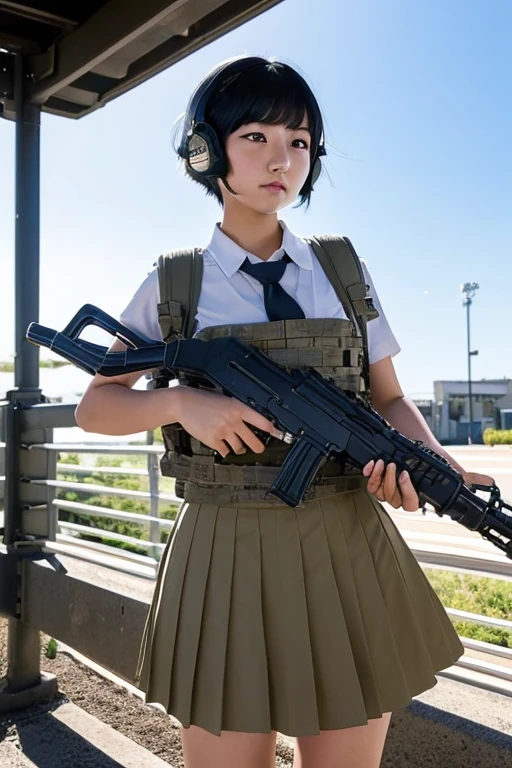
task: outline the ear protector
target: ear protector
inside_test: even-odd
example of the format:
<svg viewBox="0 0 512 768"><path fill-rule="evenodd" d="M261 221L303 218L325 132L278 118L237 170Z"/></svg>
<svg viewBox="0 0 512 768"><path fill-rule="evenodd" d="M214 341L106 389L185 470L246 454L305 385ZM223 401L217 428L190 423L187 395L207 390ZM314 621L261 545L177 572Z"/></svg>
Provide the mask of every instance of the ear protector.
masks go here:
<svg viewBox="0 0 512 768"><path fill-rule="evenodd" d="M209 99L213 91L229 69L229 75L223 87L224 89L242 72L252 67L267 62L259 57L249 56L229 60L220 65L209 74L198 87L191 99L187 108L184 131L178 151L179 156L184 159L191 174L198 179L214 177L225 178L228 172L228 160L215 131L205 120L205 114ZM323 140L317 150L310 174L312 187L321 173L321 162L320 158L326 154Z"/></svg>

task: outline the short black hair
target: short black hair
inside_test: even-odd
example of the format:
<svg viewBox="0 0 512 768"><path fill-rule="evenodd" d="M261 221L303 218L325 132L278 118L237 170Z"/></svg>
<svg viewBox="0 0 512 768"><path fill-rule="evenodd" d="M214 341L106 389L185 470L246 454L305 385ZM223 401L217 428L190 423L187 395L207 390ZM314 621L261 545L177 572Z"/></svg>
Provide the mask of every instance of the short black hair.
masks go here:
<svg viewBox="0 0 512 768"><path fill-rule="evenodd" d="M256 63L233 76L229 65L224 71L209 95L205 110L205 121L215 130L223 150L228 136L243 125L255 122L273 125L283 125L292 130L301 127L306 113L311 138L310 151L311 165L310 172L299 194L299 205L309 205L312 191L312 170L320 148L323 144L323 122L320 108L311 89L303 77L290 66L282 62L261 58L260 63ZM184 163L186 173L205 188L207 194L215 197L222 206L223 201L216 178L198 178L191 173L188 164ZM177 153L194 115L185 114L181 127L181 134L175 146ZM239 62L234 59L233 68L235 72Z"/></svg>

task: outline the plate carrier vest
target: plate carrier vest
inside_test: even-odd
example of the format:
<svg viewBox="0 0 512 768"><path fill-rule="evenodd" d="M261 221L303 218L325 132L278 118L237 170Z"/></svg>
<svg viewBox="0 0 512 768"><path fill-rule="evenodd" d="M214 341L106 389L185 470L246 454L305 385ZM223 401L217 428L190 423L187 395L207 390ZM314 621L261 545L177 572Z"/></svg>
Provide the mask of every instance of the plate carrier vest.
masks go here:
<svg viewBox="0 0 512 768"><path fill-rule="evenodd" d="M195 333L195 320L201 287L203 268L202 249L178 250L160 256L158 262L159 294L158 315L164 341L192 337L207 340L221 336L234 336L259 348L279 364L290 367L314 367L322 374L332 377L340 388L357 392L365 398L369 398L369 365L366 323L379 315L368 292L360 261L348 237L322 236L307 239L339 298L348 319L309 319L274 321L261 323L212 326ZM242 455L231 453L224 459L216 452L192 437L177 423L162 426L165 453L161 460L162 475L176 477L175 494L189 502L225 504L269 504L282 507L283 502L267 493L290 446L265 433L255 432L266 444L265 452L258 454L248 451ZM362 487L364 478L359 470L338 459L322 464L305 496L306 501ZM162 369L154 375L154 388L168 386L171 375ZM181 384L199 385L180 373L177 378Z"/></svg>

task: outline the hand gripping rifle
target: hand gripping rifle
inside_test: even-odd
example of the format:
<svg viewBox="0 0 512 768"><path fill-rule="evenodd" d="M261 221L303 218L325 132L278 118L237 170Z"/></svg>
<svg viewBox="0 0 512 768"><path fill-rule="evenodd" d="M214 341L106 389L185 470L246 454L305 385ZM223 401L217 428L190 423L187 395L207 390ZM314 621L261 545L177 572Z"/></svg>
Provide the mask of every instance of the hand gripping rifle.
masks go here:
<svg viewBox="0 0 512 768"><path fill-rule="evenodd" d="M448 514L452 519L488 539L512 559L512 506L501 500L498 486L465 486L461 475L442 457L419 442L408 439L393 428L355 393L343 391L331 380L321 375L313 368L289 370L274 362L259 350L233 337L226 337L206 341L195 339L160 342L135 333L96 307L85 304L61 333L33 322L27 329L27 339L33 343L49 348L91 375L114 376L131 372L163 368L173 374L181 371L211 383L225 394L237 398L267 418L284 433L284 440L291 445L275 481L269 491L290 506L298 506L321 464L327 460L348 459L352 465L362 469L373 458L395 463L398 475L403 469L408 471L421 503L429 502L440 516ZM80 334L87 325L98 326L122 341L127 347L126 351L111 352L105 347L80 339ZM489 496L486 501L476 494L475 490L488 492Z"/></svg>

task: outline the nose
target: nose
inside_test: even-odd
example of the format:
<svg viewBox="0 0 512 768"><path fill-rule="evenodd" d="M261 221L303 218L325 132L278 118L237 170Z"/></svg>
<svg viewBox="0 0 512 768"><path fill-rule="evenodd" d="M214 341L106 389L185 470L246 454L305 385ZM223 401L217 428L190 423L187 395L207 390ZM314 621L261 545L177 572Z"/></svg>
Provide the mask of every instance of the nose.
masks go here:
<svg viewBox="0 0 512 768"><path fill-rule="evenodd" d="M280 142L272 146L272 152L269 161L269 170L274 173L279 172L283 173L287 172L290 166L290 156L286 142Z"/></svg>

